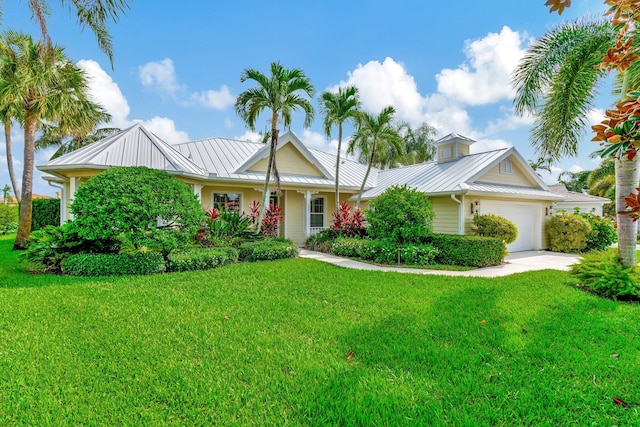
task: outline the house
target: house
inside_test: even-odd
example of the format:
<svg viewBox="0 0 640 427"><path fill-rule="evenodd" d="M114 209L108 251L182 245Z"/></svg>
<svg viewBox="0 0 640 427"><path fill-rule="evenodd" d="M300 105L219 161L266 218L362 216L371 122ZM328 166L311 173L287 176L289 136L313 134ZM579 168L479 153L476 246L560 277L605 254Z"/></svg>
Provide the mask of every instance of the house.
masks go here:
<svg viewBox="0 0 640 427"><path fill-rule="evenodd" d="M519 238L507 248L513 251L545 248L548 244L543 225L551 214L552 204L565 198L551 192L513 147L470 155L469 147L474 141L456 134L451 134L436 142L438 153L438 161L387 170L372 169L362 195L364 206L391 185L406 184L426 193L431 199L435 213L434 230L442 233L470 234L472 217L476 214L494 213L506 217L515 223L519 230ZM172 145L167 144L139 123L119 133L38 166L39 170L47 173L45 179L60 189L62 221L72 218L69 207L76 189L84 182L104 169L115 166L143 166L165 170L187 183L200 199L203 207L247 211L252 200L260 201L270 147L264 144L220 138L212 138ZM281 206L284 216L280 234L302 245L307 237L329 226L335 205L334 186L335 155L307 147L290 131L279 137L277 164L281 179L282 194L270 193L270 202ZM342 158L340 170L340 199L354 201L366 171L366 165Z"/></svg>
<svg viewBox="0 0 640 427"><path fill-rule="evenodd" d="M556 203L554 206L554 214L560 212L575 213L573 212L584 213L592 213L598 216L603 216L603 207L605 204L612 203L610 199L602 197L585 194L568 190L564 184L558 184L556 185L550 185L549 188L552 192L556 193L565 197L565 199Z"/></svg>

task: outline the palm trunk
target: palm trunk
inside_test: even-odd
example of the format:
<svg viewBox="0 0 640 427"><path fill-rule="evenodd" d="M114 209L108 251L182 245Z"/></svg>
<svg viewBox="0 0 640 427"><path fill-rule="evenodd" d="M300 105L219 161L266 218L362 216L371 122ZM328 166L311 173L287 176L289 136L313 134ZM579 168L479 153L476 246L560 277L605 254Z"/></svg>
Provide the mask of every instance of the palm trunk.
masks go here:
<svg viewBox="0 0 640 427"><path fill-rule="evenodd" d="M335 183L335 197L336 213L339 209L339 178L340 158L341 152L342 130L342 123L339 123L338 132L339 130L339 136L337 153L336 160Z"/></svg>
<svg viewBox="0 0 640 427"><path fill-rule="evenodd" d="M640 181L640 157L636 156L633 160L623 159L615 162L616 188L616 212L624 211L626 207L625 197L634 192ZM636 251L637 231L637 222L633 221L629 216L617 213L617 220L618 246L620 262L624 265L631 266L635 266L637 261Z"/></svg>
<svg viewBox="0 0 640 427"><path fill-rule="evenodd" d="M257 220L256 231L260 233L263 218L264 218L270 194L269 189L269 182L274 161L278 138L278 131L275 127L275 123L277 123L277 115L273 114L272 120L274 124L272 128L270 152L268 162L262 195L262 199L258 218Z"/></svg>
<svg viewBox="0 0 640 427"><path fill-rule="evenodd" d="M368 167L366 172L357 197L356 202L356 208L359 208L360 204L361 197L371 169L373 162L375 154L375 147L374 147L371 154L370 159L368 163Z"/></svg>
<svg viewBox="0 0 640 427"><path fill-rule="evenodd" d="M11 122L10 120L4 123L5 138L6 144L6 151L7 165L10 178L13 189L14 194L16 198L16 201L20 199L20 191L18 187L13 166L12 155L11 127Z"/></svg>
<svg viewBox="0 0 640 427"><path fill-rule="evenodd" d="M22 185L22 193L17 234L13 249L16 250L25 249L27 245L27 241L31 231L32 219L32 192L35 146L34 147L37 120L36 116L31 112L27 112L25 117L24 132L24 159Z"/></svg>

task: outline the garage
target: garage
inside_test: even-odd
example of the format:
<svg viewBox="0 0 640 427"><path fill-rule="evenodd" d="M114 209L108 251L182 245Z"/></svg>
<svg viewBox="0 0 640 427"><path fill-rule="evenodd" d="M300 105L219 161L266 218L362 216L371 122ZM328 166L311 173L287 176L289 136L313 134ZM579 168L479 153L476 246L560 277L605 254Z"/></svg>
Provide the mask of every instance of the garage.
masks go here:
<svg viewBox="0 0 640 427"><path fill-rule="evenodd" d="M481 214L493 214L501 216L513 222L518 229L518 236L515 242L507 245L508 252L514 252L538 249L540 248L540 237L541 231L540 212L540 208L539 204L531 203L521 203L506 201L481 201Z"/></svg>

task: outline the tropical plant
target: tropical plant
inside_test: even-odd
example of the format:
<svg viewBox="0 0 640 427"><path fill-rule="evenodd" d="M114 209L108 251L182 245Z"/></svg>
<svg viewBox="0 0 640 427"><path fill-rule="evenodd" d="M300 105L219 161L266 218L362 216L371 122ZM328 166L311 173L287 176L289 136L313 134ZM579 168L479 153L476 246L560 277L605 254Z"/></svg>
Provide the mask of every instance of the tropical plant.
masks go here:
<svg viewBox="0 0 640 427"><path fill-rule="evenodd" d="M12 105L23 113L24 142L23 173L19 224L14 249L24 249L31 228L33 172L34 167L35 137L38 126L43 122L60 123L67 129L93 127L95 118L106 114L101 106L90 101L86 74L66 57L62 48L53 46L52 50L55 60L52 64L41 56L42 43L34 43L31 36L10 31L3 35L0 45L0 98L8 105Z"/></svg>
<svg viewBox="0 0 640 427"><path fill-rule="evenodd" d="M627 300L636 300L640 299L640 272L637 266L626 266L621 263L614 249L610 249L606 251L601 251L583 255L577 264L571 265L571 272L581 280L580 285L586 289L608 298Z"/></svg>
<svg viewBox="0 0 640 427"><path fill-rule="evenodd" d="M582 193L588 189L588 185L587 182L591 171L587 170L575 172L569 171L563 171L558 177L558 183L565 185L567 190L579 193Z"/></svg>
<svg viewBox="0 0 640 427"><path fill-rule="evenodd" d="M108 56L113 66L113 50L112 39L109 33L107 25L108 21L118 22L120 16L124 14L129 7L130 0L100 0L84 1L74 0L67 2L60 0L61 6L68 7L71 13L75 15L81 27L89 27L94 34L97 40L99 48ZM52 48L52 43L48 33L47 22L47 18L50 13L50 8L48 0L28 0L28 4L32 17L38 24L40 28L42 38L44 42L41 48Z"/></svg>
<svg viewBox="0 0 640 427"><path fill-rule="evenodd" d="M615 165L616 160L612 158L608 159L604 159L598 168L591 171L587 180L588 192L589 194L607 198L613 201L615 201L616 196ZM603 209L603 213L606 217L615 218L615 202L604 204Z"/></svg>
<svg viewBox="0 0 640 427"><path fill-rule="evenodd" d="M536 117L531 133L532 143L541 157L557 160L564 156L574 156L577 152L579 138L587 125L588 111L592 108L597 83L606 76L606 71L601 67L604 58L617 52L616 43L619 38L618 29L605 19L591 21L581 20L559 26L531 45L514 74L513 82L516 89L514 104L517 115L531 114ZM637 156L608 150L602 153L617 154L622 161L616 162L616 211L623 211L626 206L624 197L633 192L640 179L640 170ZM632 218L620 213L617 217L619 252L624 265L636 265L636 235L637 225ZM630 68L618 67L620 84L616 86L616 96L621 99L626 98L628 88L640 80L640 67L637 63ZM552 10L561 11L564 6L556 0L551 0Z"/></svg>
<svg viewBox="0 0 640 427"><path fill-rule="evenodd" d="M474 215L472 228L475 235L479 236L499 238L503 240L507 244L513 243L517 238L518 234L518 230L516 226L512 221L500 216L492 214L488 214L484 215Z"/></svg>
<svg viewBox="0 0 640 427"><path fill-rule="evenodd" d="M281 207L277 205L270 204L267 209L263 218L260 230L260 233L266 236L271 237L275 237L279 236L280 224L283 218L282 213Z"/></svg>
<svg viewBox="0 0 640 427"><path fill-rule="evenodd" d="M345 237L351 237L356 236L361 237L365 235L366 231L364 225L364 217L360 208L356 208L352 210L351 206L346 201L341 201L339 205L339 209L332 214L333 220L332 229L338 232Z"/></svg>
<svg viewBox="0 0 640 427"><path fill-rule="evenodd" d="M374 200L370 202L371 209L366 211L366 217L368 224L367 232L373 239L388 240L395 243L404 243L419 242L421 238L426 236L431 232L434 215L429 198L423 193L404 185L390 187Z"/></svg>
<svg viewBox="0 0 640 427"><path fill-rule="evenodd" d="M437 133L437 129L424 122L416 128L412 128L408 122L401 122L398 126L398 131L404 141L405 164L414 164L426 162L431 160L435 157L436 149L433 144Z"/></svg>
<svg viewBox="0 0 640 427"><path fill-rule="evenodd" d="M18 186L13 164L13 153L11 133L12 120L16 119L21 122L21 115L22 111L13 103L8 99L0 98L0 119L3 124L5 139L7 167L16 200L20 199L20 190ZM0 66L0 80L9 81L15 77L11 71L12 70ZM0 38L0 43L4 43L3 42Z"/></svg>
<svg viewBox="0 0 640 427"><path fill-rule="evenodd" d="M3 188L3 197L5 206L8 203L10 195L11 188L7 183Z"/></svg>
<svg viewBox="0 0 640 427"><path fill-rule="evenodd" d="M361 161L366 159L367 169L358 193L355 206L359 207L362 194L374 162L381 162L382 157L376 156L380 153L383 155L391 149L398 153L403 151L402 145L403 141L396 128L393 124L393 117L395 113L395 109L391 106L387 106L381 111L379 115L375 115L365 112L361 112L357 114L357 130L349 142L347 153L353 154L358 150Z"/></svg>
<svg viewBox="0 0 640 427"><path fill-rule="evenodd" d="M343 123L349 120L355 120L360 104L358 94L358 88L354 86L349 86L345 87L339 87L337 93L326 91L322 93L320 103L321 110L324 117L324 129L326 137L331 138L331 130L334 125L338 127L338 144L336 158L335 185L335 194L336 212L339 208L339 177L340 161L343 131Z"/></svg>
<svg viewBox="0 0 640 427"><path fill-rule="evenodd" d="M276 163L276 155L279 132L277 125L281 118L286 129L290 127L293 113L300 110L305 114L304 127L310 127L314 117L314 109L310 102L305 96L313 98L315 90L306 74L300 69L296 68L286 69L278 62L273 62L270 67L271 75L267 76L260 71L250 68L244 69L240 78L241 83L250 80L254 81L258 86L246 90L237 96L235 106L236 112L251 130L255 130L255 125L258 118L263 111L267 110L271 111L271 139L269 157L262 194L261 209L256 223L261 225L267 206L267 201L270 194L269 187L270 175L273 174L278 193L280 190L280 180Z"/></svg>
<svg viewBox="0 0 640 427"><path fill-rule="evenodd" d="M588 239L592 232L592 228L588 220L576 214L558 214L549 219L546 225L549 234L550 244L550 249L553 251L569 253L576 253L585 251L587 249Z"/></svg>

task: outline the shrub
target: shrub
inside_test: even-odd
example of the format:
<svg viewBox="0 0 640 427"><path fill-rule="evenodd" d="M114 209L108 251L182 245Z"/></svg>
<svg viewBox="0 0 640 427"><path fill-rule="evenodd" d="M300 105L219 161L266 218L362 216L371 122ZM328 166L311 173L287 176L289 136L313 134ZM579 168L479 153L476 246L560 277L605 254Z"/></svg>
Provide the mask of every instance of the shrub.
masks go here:
<svg viewBox="0 0 640 427"><path fill-rule="evenodd" d="M89 240L115 239L124 234L143 234L150 230L161 229L173 230L179 240L187 240L193 237L206 218L197 197L186 184L164 171L151 169L144 167L114 167L103 172L90 179L76 191L71 210L74 215L74 224L80 237Z"/></svg>
<svg viewBox="0 0 640 427"><path fill-rule="evenodd" d="M640 296L640 275L637 267L632 267L626 266L620 263L616 249L609 249L608 251L596 252L583 255L577 264L571 265L571 273L580 279L583 287L597 294L614 299L633 299L637 300Z"/></svg>
<svg viewBox="0 0 640 427"><path fill-rule="evenodd" d="M164 259L160 253L156 252L146 252L148 253L124 254L83 253L70 255L62 265L62 272L74 276L97 276L120 275L147 275L165 272L165 266Z"/></svg>
<svg viewBox="0 0 640 427"><path fill-rule="evenodd" d="M434 215L429 199L425 194L405 186L392 186L374 200L369 203L371 207L366 213L366 219L369 225L367 232L372 238L379 240L388 240L399 243L418 242L420 238L428 235L431 230L431 225Z"/></svg>
<svg viewBox="0 0 640 427"><path fill-rule="evenodd" d="M219 212L215 208L207 212L207 219L203 224L204 226L200 229L196 235L196 241L202 246L214 246L218 240L226 240L243 239L254 240L260 236L252 230L251 217L234 211L226 211Z"/></svg>
<svg viewBox="0 0 640 427"><path fill-rule="evenodd" d="M552 251L572 253L584 251L587 247L587 239L592 230L591 226L587 220L576 214L561 214L550 218L547 224L547 229L549 233L550 241L550 247Z"/></svg>
<svg viewBox="0 0 640 427"><path fill-rule="evenodd" d="M18 216L18 209L16 205L8 205L0 204L0 233L5 234L13 232L17 230Z"/></svg>
<svg viewBox="0 0 640 427"><path fill-rule="evenodd" d="M367 259L364 255L367 246L372 244L373 241L365 239L350 237L337 237L331 245L330 252L338 256L349 257L361 257Z"/></svg>
<svg viewBox="0 0 640 427"><path fill-rule="evenodd" d="M388 241L379 241L367 239L351 238L337 238L332 245L332 251L335 255L349 257L359 257L366 260L371 260L378 263L387 264L397 264L399 255L401 263L416 265L429 265L434 264L438 250L431 245L421 244L407 244L401 245Z"/></svg>
<svg viewBox="0 0 640 427"><path fill-rule="evenodd" d="M432 245L422 244L418 244L414 245L406 245L401 248L401 260L405 263L411 265L419 265L423 266L435 264L435 260L439 253L439 250Z"/></svg>
<svg viewBox="0 0 640 427"><path fill-rule="evenodd" d="M167 270L172 272L200 270L210 269L223 266L237 262L238 258L238 251L230 247L224 248L218 247L216 248L201 248L179 249L172 251L167 258Z"/></svg>
<svg viewBox="0 0 640 427"><path fill-rule="evenodd" d="M238 249L239 259L243 261L250 261L271 260L293 258L297 256L299 251L298 247L289 240L278 238L272 238L259 241L243 243Z"/></svg>
<svg viewBox="0 0 640 427"><path fill-rule="evenodd" d="M60 199L54 198L49 199L34 199L32 202L32 222L31 231L35 231L49 225L54 226L60 226Z"/></svg>
<svg viewBox="0 0 640 427"><path fill-rule="evenodd" d="M617 235L615 227L613 225L611 220L588 213L584 214L579 215L588 221L591 226L591 231L587 236L587 245L585 249L587 252L592 251L602 251L608 249L617 239Z"/></svg>
<svg viewBox="0 0 640 427"><path fill-rule="evenodd" d="M434 233L422 239L426 243L433 245L438 251L434 261L439 264L478 267L477 268L497 265L501 264L506 253L505 243L501 239L495 238L446 234L438 234Z"/></svg>
<svg viewBox="0 0 640 427"><path fill-rule="evenodd" d="M473 225L472 227L474 234L478 236L499 238L507 244L513 243L516 239L518 235L518 230L515 224L506 218L492 214L488 214L486 215L475 215L473 218Z"/></svg>
<svg viewBox="0 0 640 427"><path fill-rule="evenodd" d="M318 251L328 253L332 253L332 246L334 242L339 236L339 232L330 228L329 228L309 237L305 243L305 247L310 250Z"/></svg>

